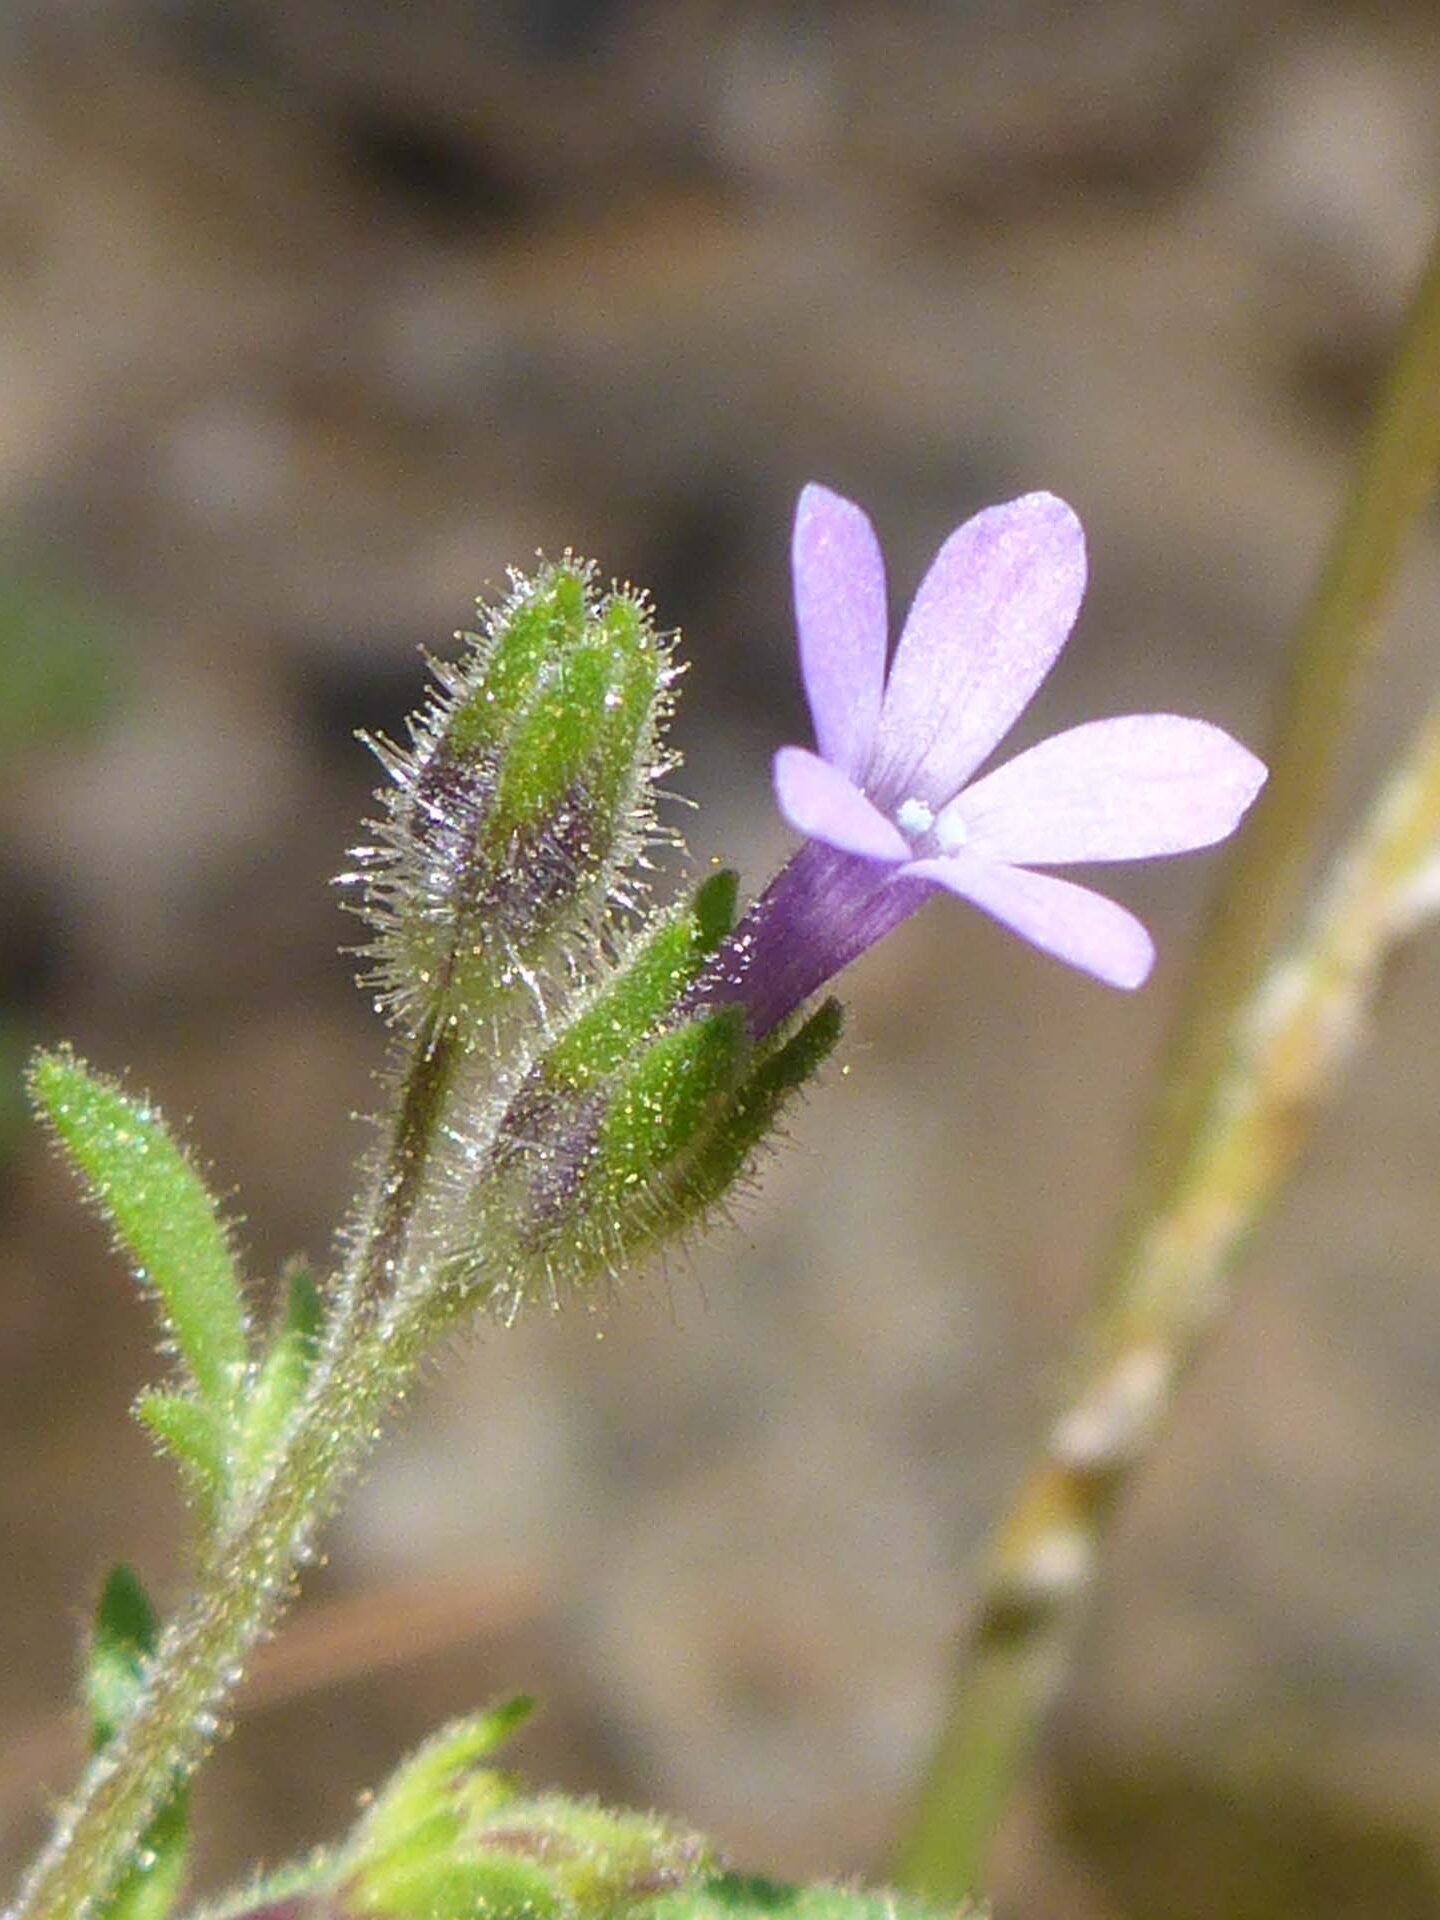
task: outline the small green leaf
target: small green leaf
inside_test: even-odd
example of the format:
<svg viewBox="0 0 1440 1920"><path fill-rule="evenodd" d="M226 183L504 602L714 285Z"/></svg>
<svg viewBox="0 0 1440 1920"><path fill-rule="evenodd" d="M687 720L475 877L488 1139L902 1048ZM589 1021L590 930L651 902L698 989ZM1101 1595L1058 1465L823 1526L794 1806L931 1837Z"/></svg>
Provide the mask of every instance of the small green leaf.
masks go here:
<svg viewBox="0 0 1440 1920"><path fill-rule="evenodd" d="M260 1365L242 1413L234 1467L236 1483L244 1486L263 1466L303 1393L318 1348L323 1319L323 1302L306 1265L296 1262L287 1271L287 1294L284 1314Z"/></svg>
<svg viewBox="0 0 1440 1920"><path fill-rule="evenodd" d="M132 1568L121 1562L110 1571L98 1602L83 1682L84 1699L91 1724L92 1743L97 1748L104 1745L130 1711L144 1684L144 1662L154 1648L157 1631L156 1617L140 1580Z"/></svg>
<svg viewBox="0 0 1440 1920"><path fill-rule="evenodd" d="M188 1847L188 1794L179 1787L150 1824L137 1849L137 1862L126 1872L111 1895L96 1910L96 1920L167 1920L178 1895L185 1870Z"/></svg>
<svg viewBox="0 0 1440 1920"><path fill-rule="evenodd" d="M517 1696L495 1708L465 1718L441 1729L403 1763L377 1796L356 1833L356 1848L366 1856L386 1854L403 1845L416 1830L427 1827L439 1813L454 1813L458 1782L465 1781L469 1813L481 1812L475 1796L489 1805L509 1798L514 1790L505 1774L476 1770L533 1712L534 1702L529 1696Z"/></svg>
<svg viewBox="0 0 1440 1920"><path fill-rule="evenodd" d="M151 1604L134 1570L120 1563L109 1574L97 1607L82 1688L91 1723L92 1743L97 1750L108 1743L134 1706L145 1683L145 1664L156 1645L157 1623ZM188 1848L188 1813L186 1789L179 1783L155 1816L137 1846L134 1862L108 1897L96 1908L96 1920L166 1920L178 1893Z"/></svg>
<svg viewBox="0 0 1440 1920"><path fill-rule="evenodd" d="M69 1048L36 1056L29 1081L35 1099L133 1263L138 1278L156 1294L174 1342L202 1399L228 1416L244 1374L248 1344L246 1316L227 1232L215 1202L189 1157L147 1100L130 1094L113 1081L92 1071Z"/></svg>
<svg viewBox="0 0 1440 1920"><path fill-rule="evenodd" d="M137 1397L135 1415L179 1466L188 1492L199 1509L203 1528L210 1527L224 1508L231 1487L225 1434L215 1408L188 1395L150 1390Z"/></svg>

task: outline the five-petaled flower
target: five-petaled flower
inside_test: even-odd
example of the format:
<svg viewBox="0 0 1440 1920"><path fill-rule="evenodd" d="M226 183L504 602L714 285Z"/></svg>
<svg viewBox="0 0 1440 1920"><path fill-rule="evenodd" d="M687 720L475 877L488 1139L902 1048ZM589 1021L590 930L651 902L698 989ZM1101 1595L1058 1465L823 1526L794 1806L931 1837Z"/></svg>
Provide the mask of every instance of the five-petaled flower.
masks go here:
<svg viewBox="0 0 1440 1920"><path fill-rule="evenodd" d="M1232 832L1266 778L1260 760L1208 722L1163 713L1089 721L1045 740L976 780L972 779L1030 702L1068 638L1082 599L1086 574L1083 532L1071 508L1040 492L985 510L960 526L943 544L915 596L887 674L886 584L880 547L866 514L829 490L812 484L801 493L791 549L801 665L819 752L784 746L775 758L775 790L782 815L809 840L743 921L725 964L729 993L746 1001L756 1030L765 1031L938 887L961 896L1045 951L1115 986L1134 989L1147 977L1155 954L1151 938L1135 916L1101 894L1036 868L1167 855L1210 845Z"/></svg>

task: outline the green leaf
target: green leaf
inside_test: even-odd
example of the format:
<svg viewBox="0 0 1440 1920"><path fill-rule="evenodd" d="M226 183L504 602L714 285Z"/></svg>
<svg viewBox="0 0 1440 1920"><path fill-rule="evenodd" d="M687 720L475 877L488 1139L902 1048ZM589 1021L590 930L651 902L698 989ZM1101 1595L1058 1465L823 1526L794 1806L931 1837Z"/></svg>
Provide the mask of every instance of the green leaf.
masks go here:
<svg viewBox="0 0 1440 1920"><path fill-rule="evenodd" d="M514 1790L506 1775L476 1769L533 1713L534 1700L523 1695L444 1727L403 1763L375 1799L356 1833L356 1848L367 1857L388 1854L407 1843L415 1832L428 1828L438 1815L454 1814L458 1783L463 1782L471 1815L511 1797Z"/></svg>
<svg viewBox="0 0 1440 1920"><path fill-rule="evenodd" d="M185 1150L175 1140L150 1102L89 1069L69 1048L39 1054L30 1069L31 1092L102 1212L108 1217L141 1282L154 1291L176 1347L201 1398L228 1417L242 1383L249 1348L246 1315L228 1236L217 1206Z"/></svg>
<svg viewBox="0 0 1440 1920"><path fill-rule="evenodd" d="M106 1744L133 1706L144 1684L144 1662L154 1648L157 1631L156 1617L141 1582L132 1568L121 1562L112 1568L102 1590L95 1615L83 1683L84 1698L91 1725L92 1744L97 1748Z"/></svg>
<svg viewBox="0 0 1440 1920"><path fill-rule="evenodd" d="M139 1578L129 1566L118 1563L107 1578L96 1611L82 1688L91 1723L92 1744L98 1749L107 1744L133 1708L145 1683L146 1661L156 1648L157 1619ZM96 1909L95 1920L166 1920L178 1893L188 1848L188 1808L185 1788L180 1782L155 1816L137 1847L134 1862L108 1897Z"/></svg>
<svg viewBox="0 0 1440 1920"><path fill-rule="evenodd" d="M139 1395L134 1409L136 1416L180 1467L186 1488L200 1510L201 1524L208 1528L222 1512L230 1491L230 1472L225 1433L216 1409L188 1395L152 1390Z"/></svg>
<svg viewBox="0 0 1440 1920"><path fill-rule="evenodd" d="M165 1920L174 1907L185 1871L188 1849L188 1794L179 1787L150 1824L137 1849L137 1861L122 1878L113 1893L96 1910L96 1920Z"/></svg>
<svg viewBox="0 0 1440 1920"><path fill-rule="evenodd" d="M296 1262L286 1271L287 1293L284 1314L257 1372L242 1413L234 1466L236 1483L243 1486L260 1471L302 1395L318 1349L323 1319L323 1301L306 1265Z"/></svg>

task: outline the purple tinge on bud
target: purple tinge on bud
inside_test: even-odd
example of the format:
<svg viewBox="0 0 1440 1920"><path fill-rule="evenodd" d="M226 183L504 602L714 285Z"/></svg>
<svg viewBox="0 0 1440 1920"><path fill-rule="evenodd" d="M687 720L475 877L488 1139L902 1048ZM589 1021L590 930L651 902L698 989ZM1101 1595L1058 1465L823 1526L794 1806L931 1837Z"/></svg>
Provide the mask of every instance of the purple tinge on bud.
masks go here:
<svg viewBox="0 0 1440 1920"><path fill-rule="evenodd" d="M946 540L915 596L887 673L884 563L873 529L861 509L816 485L799 498L792 552L801 664L819 752L783 747L774 760L779 811L808 841L745 916L695 986L697 1001L741 1000L756 1035L768 1031L938 889L963 897L1037 947L1117 988L1137 988L1154 962L1153 942L1140 921L1108 897L1037 868L1163 856L1211 845L1231 834L1263 784L1267 770L1249 751L1210 723L1167 714L1138 714L1087 723L1042 742L978 779L974 777L1028 705L1066 643L1084 592L1084 537L1073 511L1049 494L1032 494L975 515Z"/></svg>

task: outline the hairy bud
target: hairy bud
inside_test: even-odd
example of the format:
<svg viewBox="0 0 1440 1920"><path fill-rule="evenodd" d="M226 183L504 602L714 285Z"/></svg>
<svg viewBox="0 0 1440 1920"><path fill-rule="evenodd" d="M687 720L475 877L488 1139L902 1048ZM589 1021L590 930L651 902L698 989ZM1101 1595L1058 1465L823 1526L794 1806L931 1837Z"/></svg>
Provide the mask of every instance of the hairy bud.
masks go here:
<svg viewBox="0 0 1440 1920"><path fill-rule="evenodd" d="M610 901L624 900L621 877L654 835L653 782L664 767L659 740L674 672L667 642L656 633L644 598L626 591L598 592L593 567L570 558L514 578L510 597L493 611L459 663L433 665L438 685L412 726L410 747L372 742L392 780L375 844L355 851L364 904L377 936L369 950L380 998L406 1033L451 1026L468 1042L486 1030L481 1023L512 990L536 995Z"/></svg>
<svg viewBox="0 0 1440 1920"><path fill-rule="evenodd" d="M534 1292L554 1297L563 1283L584 1285L644 1250L699 1225L745 1172L788 1099L816 1072L840 1035L839 1009L830 1002L800 1026L754 1040L739 1005L691 1007L693 984L733 925L734 876L720 873L700 888L692 902L652 922L580 1003L513 1096L470 1187L467 1239L451 1265L450 1288L459 1301L483 1289L495 1305L512 1309Z"/></svg>

